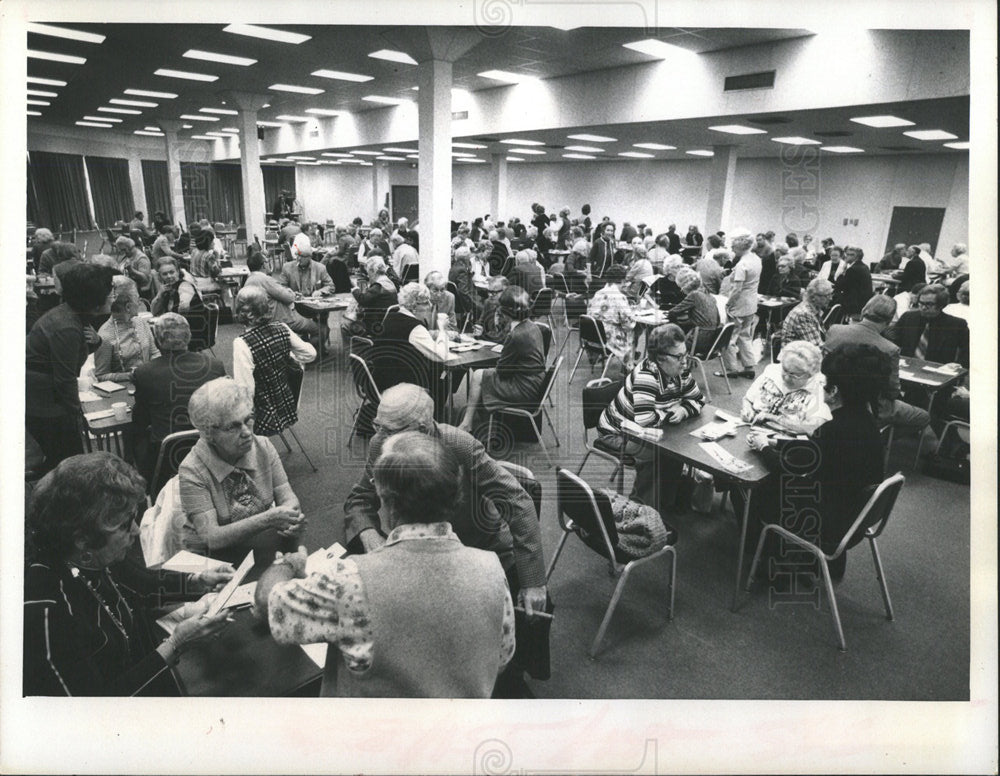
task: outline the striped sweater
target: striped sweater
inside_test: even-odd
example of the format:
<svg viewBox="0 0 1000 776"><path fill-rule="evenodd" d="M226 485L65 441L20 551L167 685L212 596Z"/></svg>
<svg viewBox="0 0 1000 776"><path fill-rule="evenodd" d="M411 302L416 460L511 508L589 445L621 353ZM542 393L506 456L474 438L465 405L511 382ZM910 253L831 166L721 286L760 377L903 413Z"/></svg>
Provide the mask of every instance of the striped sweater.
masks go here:
<svg viewBox="0 0 1000 776"><path fill-rule="evenodd" d="M628 419L643 427L658 427L671 415L681 415L681 419L698 415L705 403L704 396L690 371L684 371L679 378L667 378L662 375L654 361L646 357L627 376L623 386L615 398L602 414L597 427L601 435L617 435L621 433L622 421Z"/></svg>

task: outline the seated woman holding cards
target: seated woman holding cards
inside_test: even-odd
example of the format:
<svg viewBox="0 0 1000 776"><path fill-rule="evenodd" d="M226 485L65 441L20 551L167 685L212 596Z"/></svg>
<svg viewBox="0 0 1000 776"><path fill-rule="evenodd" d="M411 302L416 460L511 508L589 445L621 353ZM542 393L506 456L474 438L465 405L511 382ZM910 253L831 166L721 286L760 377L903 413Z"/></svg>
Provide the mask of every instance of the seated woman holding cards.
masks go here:
<svg viewBox="0 0 1000 776"><path fill-rule="evenodd" d="M27 562L25 571L23 691L25 695L74 695L91 696L180 695L169 667L190 643L216 632L226 624L226 613L205 617L208 602L187 605L182 619L168 639L157 636L149 610L180 598L197 597L224 584L232 575L232 568L222 566L191 575L164 571L152 572L126 559L139 529L134 517L146 506L146 483L132 466L106 451L67 457L36 485L27 508Z"/></svg>
<svg viewBox="0 0 1000 776"><path fill-rule="evenodd" d="M753 425L763 424L788 433L810 435L820 426L832 418L823 396L824 377L820 370L822 355L819 347L804 341L794 341L782 348L780 363L768 365L751 386L743 400L741 419Z"/></svg>
<svg viewBox="0 0 1000 776"><path fill-rule="evenodd" d="M275 449L268 439L254 434L253 400L248 390L226 376L207 382L192 394L188 409L191 423L200 433L200 438L180 466L178 472L181 504L186 517L182 540L186 549L238 563L250 549L294 551L305 529L306 521Z"/></svg>

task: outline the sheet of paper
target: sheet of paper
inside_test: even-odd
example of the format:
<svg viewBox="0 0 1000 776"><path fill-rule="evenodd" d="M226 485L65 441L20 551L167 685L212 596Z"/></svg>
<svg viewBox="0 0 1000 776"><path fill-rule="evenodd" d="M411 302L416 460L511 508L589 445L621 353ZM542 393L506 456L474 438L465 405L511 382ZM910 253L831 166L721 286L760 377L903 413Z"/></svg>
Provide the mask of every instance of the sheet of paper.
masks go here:
<svg viewBox="0 0 1000 776"><path fill-rule="evenodd" d="M310 644L300 645L305 654L320 668L324 668L325 664L328 645L327 643L319 643L317 644Z"/></svg>
<svg viewBox="0 0 1000 776"><path fill-rule="evenodd" d="M185 619L192 616L203 608L202 603L215 597L215 593L206 593L198 601L186 603L176 608L162 617L156 620L157 624L166 631L169 635L173 633L179 623Z"/></svg>
<svg viewBox="0 0 1000 776"><path fill-rule="evenodd" d="M909 381L914 383L928 385L937 385L938 381L930 378L918 376L914 373L906 371L900 370L900 379Z"/></svg>
<svg viewBox="0 0 1000 776"><path fill-rule="evenodd" d="M206 569L215 568L219 566L230 566L230 564L185 550L181 550L161 565L162 569L184 573L197 573Z"/></svg>
<svg viewBox="0 0 1000 776"><path fill-rule="evenodd" d="M715 442L702 442L699 446L704 450L724 468L728 471L739 474L749 471L754 467L736 458Z"/></svg>
<svg viewBox="0 0 1000 776"><path fill-rule="evenodd" d="M101 382L94 383L93 387L102 391L109 393L120 390L124 390L125 386L113 381L103 381Z"/></svg>
<svg viewBox="0 0 1000 776"><path fill-rule="evenodd" d="M206 614L207 617L212 617L219 613L242 582L242 581L254 565L254 556L253 551L250 551L236 570L233 577L219 593Z"/></svg>
<svg viewBox="0 0 1000 776"><path fill-rule="evenodd" d="M502 344L498 344L492 347L491 346L491 351L495 353L501 353L503 349L503 345Z"/></svg>
<svg viewBox="0 0 1000 776"><path fill-rule="evenodd" d="M85 403L89 402L100 401L104 398L97 394L92 391L84 391L79 393L79 399L81 403Z"/></svg>
<svg viewBox="0 0 1000 776"><path fill-rule="evenodd" d="M307 558L305 569L307 575L313 573L320 568L327 559L332 558L342 558L347 554L345 548L336 541L327 548L321 548L310 554Z"/></svg>
<svg viewBox="0 0 1000 776"><path fill-rule="evenodd" d="M256 582L252 582L243 584L236 588L233 594L222 608L227 609L235 608L252 605L256 586Z"/></svg>
<svg viewBox="0 0 1000 776"><path fill-rule="evenodd" d="M960 370L944 365L935 367L925 367L926 371L938 373L951 376L959 373Z"/></svg>
<svg viewBox="0 0 1000 776"><path fill-rule="evenodd" d="M735 435L736 429L735 425L730 423L714 421L706 424L690 432L691 435L708 441L714 441L729 435Z"/></svg>
<svg viewBox="0 0 1000 776"><path fill-rule="evenodd" d="M114 415L114 410L110 409L100 410L84 413L84 417L91 422L115 416Z"/></svg>

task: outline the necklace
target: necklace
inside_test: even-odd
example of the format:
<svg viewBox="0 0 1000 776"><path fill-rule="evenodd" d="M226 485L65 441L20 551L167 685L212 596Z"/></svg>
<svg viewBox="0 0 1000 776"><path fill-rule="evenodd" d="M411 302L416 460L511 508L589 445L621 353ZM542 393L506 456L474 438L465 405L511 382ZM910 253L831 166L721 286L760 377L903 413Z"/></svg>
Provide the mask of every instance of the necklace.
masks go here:
<svg viewBox="0 0 1000 776"><path fill-rule="evenodd" d="M118 619L105 601L94 588L86 577L81 574L79 569L75 567L69 567L73 577L81 580L93 597L104 610L121 634L125 642L126 648L130 650L130 640L127 632L121 620ZM130 621L133 620L133 612L117 587L110 575L105 573L106 578L118 596L119 599L124 606Z"/></svg>

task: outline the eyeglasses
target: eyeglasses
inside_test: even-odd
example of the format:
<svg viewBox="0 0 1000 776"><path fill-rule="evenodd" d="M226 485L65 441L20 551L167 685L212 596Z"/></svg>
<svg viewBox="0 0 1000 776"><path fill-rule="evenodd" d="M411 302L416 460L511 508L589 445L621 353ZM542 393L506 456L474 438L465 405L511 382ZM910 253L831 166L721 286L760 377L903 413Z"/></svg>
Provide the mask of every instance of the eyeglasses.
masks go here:
<svg viewBox="0 0 1000 776"><path fill-rule="evenodd" d="M214 426L215 430L225 433L237 433L241 431L244 425L252 432L255 420L255 414L251 413L241 420L237 420L227 424Z"/></svg>
<svg viewBox="0 0 1000 776"><path fill-rule="evenodd" d="M787 369L782 369L782 373L785 378L791 380L799 380L808 379L811 375L805 372L794 372Z"/></svg>
<svg viewBox="0 0 1000 776"><path fill-rule="evenodd" d="M683 366L689 362L689 355L686 353L679 354L667 353L662 353L657 358L658 361L668 358L673 359Z"/></svg>
<svg viewBox="0 0 1000 776"><path fill-rule="evenodd" d="M920 309L937 309L937 305L936 301L918 301L916 306Z"/></svg>

